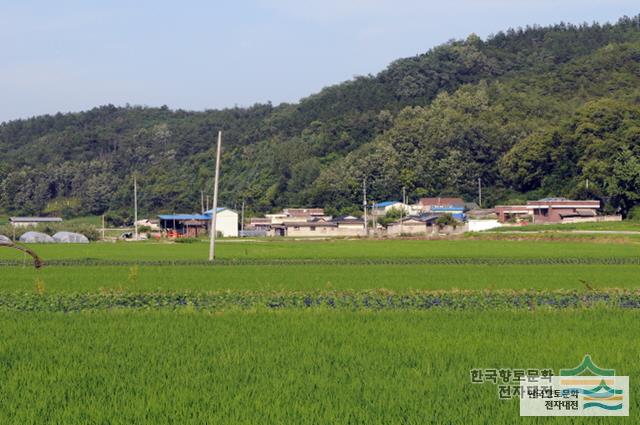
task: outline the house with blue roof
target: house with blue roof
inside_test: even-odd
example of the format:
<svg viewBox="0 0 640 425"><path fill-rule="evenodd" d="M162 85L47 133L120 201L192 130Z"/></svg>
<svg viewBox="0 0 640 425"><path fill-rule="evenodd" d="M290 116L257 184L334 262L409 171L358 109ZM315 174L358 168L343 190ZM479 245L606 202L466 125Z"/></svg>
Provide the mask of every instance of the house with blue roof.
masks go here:
<svg viewBox="0 0 640 425"><path fill-rule="evenodd" d="M200 214L162 214L158 216L160 223L160 227L163 233L172 238L185 237L200 237L208 234L212 219L213 209ZM238 237L238 212L224 207L218 207L216 217L216 231L222 234L223 237Z"/></svg>
<svg viewBox="0 0 640 425"><path fill-rule="evenodd" d="M410 210L409 206L399 201L383 201L385 202L374 203L372 207L372 215L377 217L381 217L386 215L390 210L394 209L399 210L404 210L405 214L409 214Z"/></svg>

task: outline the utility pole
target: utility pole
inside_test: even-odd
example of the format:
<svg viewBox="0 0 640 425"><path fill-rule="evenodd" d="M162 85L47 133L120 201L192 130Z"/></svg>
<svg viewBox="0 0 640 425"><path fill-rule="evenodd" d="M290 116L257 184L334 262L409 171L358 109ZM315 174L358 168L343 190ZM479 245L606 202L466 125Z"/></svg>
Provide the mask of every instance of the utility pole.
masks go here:
<svg viewBox="0 0 640 425"><path fill-rule="evenodd" d="M479 200L479 207L482 208L482 191L481 178L478 178L478 182Z"/></svg>
<svg viewBox="0 0 640 425"><path fill-rule="evenodd" d="M377 216L375 212L375 205L376 205L375 201L372 201L371 206L371 213L373 224L373 234L375 238L377 235Z"/></svg>
<svg viewBox="0 0 640 425"><path fill-rule="evenodd" d="M244 237L244 218L245 206L245 202L244 198L242 202L241 213L241 237Z"/></svg>
<svg viewBox="0 0 640 425"><path fill-rule="evenodd" d="M201 190L201 214L204 214L205 210L204 199L204 192L205 191Z"/></svg>
<svg viewBox="0 0 640 425"><path fill-rule="evenodd" d="M403 232L403 228L404 208L406 204L406 197L405 188L403 185L402 190L402 202L400 220L400 236L402 236Z"/></svg>
<svg viewBox="0 0 640 425"><path fill-rule="evenodd" d="M588 191L589 187L589 180L587 177L586 182L586 188Z"/></svg>
<svg viewBox="0 0 640 425"><path fill-rule="evenodd" d="M138 218L137 197L137 177L134 171L134 222L135 236L135 240L138 241L139 240L138 227Z"/></svg>
<svg viewBox="0 0 640 425"><path fill-rule="evenodd" d="M105 238L105 214L103 214L102 217L102 239L104 242Z"/></svg>
<svg viewBox="0 0 640 425"><path fill-rule="evenodd" d="M368 227L367 206L366 185L366 176L363 180L363 198L364 218L364 230L365 236L368 236Z"/></svg>
<svg viewBox="0 0 640 425"><path fill-rule="evenodd" d="M220 130L218 133L216 159L215 169L214 188L212 215L210 237L210 242L209 261L214 262L215 256L215 249L216 227L217 211L218 189L219 178L220 160L222 137L222 133Z"/></svg>

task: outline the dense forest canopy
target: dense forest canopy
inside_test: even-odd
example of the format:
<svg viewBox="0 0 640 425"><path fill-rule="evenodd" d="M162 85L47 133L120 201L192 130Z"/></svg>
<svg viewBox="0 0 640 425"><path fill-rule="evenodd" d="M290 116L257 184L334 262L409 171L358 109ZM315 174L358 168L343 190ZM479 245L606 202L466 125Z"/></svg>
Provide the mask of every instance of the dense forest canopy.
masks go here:
<svg viewBox="0 0 640 425"><path fill-rule="evenodd" d="M243 199L251 212L264 212L287 206L321 206L340 213L358 210L364 178L372 200L399 199L402 186L413 201L419 196L456 195L475 201L478 177L483 181L485 205L552 195L602 199L607 209L625 212L640 202L640 15L610 24L537 26L504 31L483 40L474 35L439 46L422 55L396 61L377 75L364 76L327 88L295 104L259 104L252 107L194 112L161 108L101 106L85 112L49 115L0 124L0 211L13 214L62 214L66 216L107 213L124 218L131 216L133 173L140 181L140 209L146 213L199 211L202 191L212 194L214 145L217 129L224 132L220 204L238 208Z"/></svg>

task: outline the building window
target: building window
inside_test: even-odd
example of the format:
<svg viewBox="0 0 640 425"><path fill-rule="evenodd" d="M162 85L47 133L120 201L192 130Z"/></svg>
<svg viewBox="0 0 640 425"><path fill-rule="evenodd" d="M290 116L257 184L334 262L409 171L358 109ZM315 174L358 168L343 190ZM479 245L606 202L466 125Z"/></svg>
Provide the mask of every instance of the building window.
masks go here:
<svg viewBox="0 0 640 425"><path fill-rule="evenodd" d="M300 230L300 227L298 226L294 226L294 230Z"/></svg>
<svg viewBox="0 0 640 425"><path fill-rule="evenodd" d="M310 231L315 231L316 229L316 227L315 226L311 226L310 229Z"/></svg>

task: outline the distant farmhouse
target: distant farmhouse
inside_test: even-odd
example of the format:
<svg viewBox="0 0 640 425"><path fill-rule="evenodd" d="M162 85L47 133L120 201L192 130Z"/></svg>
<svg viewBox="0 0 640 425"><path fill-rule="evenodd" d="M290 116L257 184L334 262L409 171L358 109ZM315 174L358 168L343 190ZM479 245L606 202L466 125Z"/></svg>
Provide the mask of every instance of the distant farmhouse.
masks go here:
<svg viewBox="0 0 640 425"><path fill-rule="evenodd" d="M435 197L433 198L421 198L418 203L422 212L425 213L430 213L447 214L451 215L458 220L465 220L465 203L463 199L458 197Z"/></svg>
<svg viewBox="0 0 640 425"><path fill-rule="evenodd" d="M327 216L322 208L285 208L281 212L270 214L266 214L264 218L252 218L248 228L252 231L260 231L263 236L319 237L362 236L365 234L365 224L363 219L351 216L333 217Z"/></svg>
<svg viewBox="0 0 640 425"><path fill-rule="evenodd" d="M202 236L208 233L212 218L213 210L209 210L202 214L167 214L159 215L160 225L161 230L170 238L185 237L197 237ZM216 220L216 231L221 233L225 237L238 237L238 216L237 212L227 208L222 207L217 209Z"/></svg>
<svg viewBox="0 0 640 425"><path fill-rule="evenodd" d="M10 217L9 222L15 227L33 227L42 224L60 223L63 222L63 219L59 217Z"/></svg>
<svg viewBox="0 0 640 425"><path fill-rule="evenodd" d="M465 208L465 202L462 198L456 197L433 197L431 198L421 198L418 202L423 212L432 212L433 209L452 208Z"/></svg>
<svg viewBox="0 0 640 425"><path fill-rule="evenodd" d="M436 234L441 230L436 223L438 219L441 215L437 214L424 214L416 216L409 216L390 224L387 228L387 236L396 236L409 235L414 236Z"/></svg>
<svg viewBox="0 0 640 425"><path fill-rule="evenodd" d="M385 216L389 212L393 210L401 211L405 214L409 214L412 210L410 206L399 201L384 201L386 202L374 203L371 212L372 216L378 217Z"/></svg>
<svg viewBox="0 0 640 425"><path fill-rule="evenodd" d="M363 219L352 216L345 216L329 219L322 217L315 217L305 221L286 221L281 224L272 225L271 235L275 236L299 236L297 237L330 236L334 237L345 236L363 236L365 232L365 225Z"/></svg>
<svg viewBox="0 0 640 425"><path fill-rule="evenodd" d="M529 201L524 205L499 205L495 207L495 211L501 223L522 221L529 221L535 224L556 223L569 223L593 221L600 221L605 219L598 216L598 212L601 203L597 200L571 200L564 198L545 198L537 201ZM617 220L619 216L613 216L615 219Z"/></svg>

